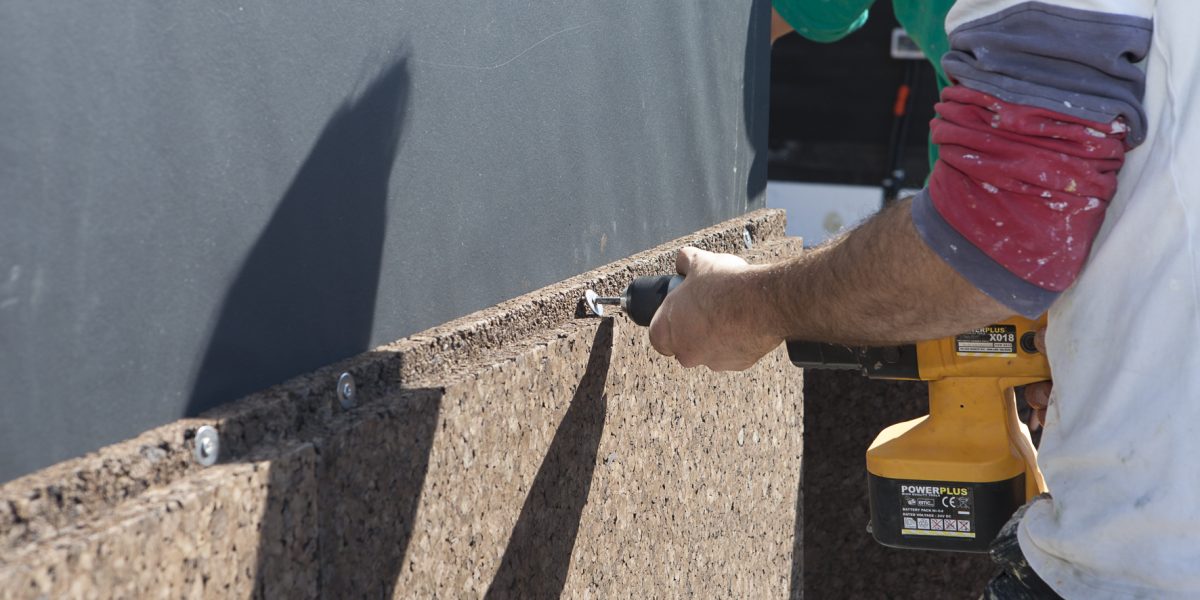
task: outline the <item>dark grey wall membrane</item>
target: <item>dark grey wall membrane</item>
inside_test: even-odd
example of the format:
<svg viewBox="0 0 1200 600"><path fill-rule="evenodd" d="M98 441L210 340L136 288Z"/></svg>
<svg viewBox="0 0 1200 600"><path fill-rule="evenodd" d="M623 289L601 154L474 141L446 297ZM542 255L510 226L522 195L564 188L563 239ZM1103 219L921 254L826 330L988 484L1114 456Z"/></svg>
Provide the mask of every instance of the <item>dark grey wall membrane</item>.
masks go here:
<svg viewBox="0 0 1200 600"><path fill-rule="evenodd" d="M0 2L0 363L0 481L35 470L377 346L763 206L769 2L761 0L714 3L563 0L555 3L426 1L300 4L276 0L247 3L136 0L114 6Z"/></svg>
<svg viewBox="0 0 1200 600"><path fill-rule="evenodd" d="M1129 142L1139 144L1146 135L1146 117L1142 104L1145 75L1139 64L1149 51L1152 28L1151 20L1134 16L1102 13L1029 2L962 25L950 33L951 50L942 59L943 67L950 78L973 89L990 94L1009 102L1033 106L1103 123L1122 116L1130 128Z"/></svg>
<svg viewBox="0 0 1200 600"><path fill-rule="evenodd" d="M1046 311L1060 294L1032 284L1016 276L979 249L945 221L933 205L929 192L926 187L912 199L911 214L914 226L928 247L959 274L978 289L1021 315L1031 318L1036 318Z"/></svg>

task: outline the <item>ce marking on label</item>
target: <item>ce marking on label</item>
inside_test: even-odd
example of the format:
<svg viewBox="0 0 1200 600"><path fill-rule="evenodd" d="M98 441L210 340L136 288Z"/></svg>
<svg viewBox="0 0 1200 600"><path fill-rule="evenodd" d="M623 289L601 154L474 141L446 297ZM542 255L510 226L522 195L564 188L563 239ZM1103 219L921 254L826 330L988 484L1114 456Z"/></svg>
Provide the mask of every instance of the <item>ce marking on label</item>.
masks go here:
<svg viewBox="0 0 1200 600"><path fill-rule="evenodd" d="M941 498L941 503L945 508L962 509L968 508L968 500L966 497L954 496L945 496Z"/></svg>

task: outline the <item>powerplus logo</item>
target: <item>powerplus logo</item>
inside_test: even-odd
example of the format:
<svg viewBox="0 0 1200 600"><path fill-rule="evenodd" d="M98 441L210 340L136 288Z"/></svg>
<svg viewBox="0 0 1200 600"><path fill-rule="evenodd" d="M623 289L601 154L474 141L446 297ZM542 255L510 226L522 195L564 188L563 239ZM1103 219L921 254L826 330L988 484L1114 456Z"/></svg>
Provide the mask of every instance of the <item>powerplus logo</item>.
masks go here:
<svg viewBox="0 0 1200 600"><path fill-rule="evenodd" d="M901 494L905 495L928 496L941 496L945 495L960 496L964 496L968 495L968 488L956 487L923 486L905 485L901 485Z"/></svg>

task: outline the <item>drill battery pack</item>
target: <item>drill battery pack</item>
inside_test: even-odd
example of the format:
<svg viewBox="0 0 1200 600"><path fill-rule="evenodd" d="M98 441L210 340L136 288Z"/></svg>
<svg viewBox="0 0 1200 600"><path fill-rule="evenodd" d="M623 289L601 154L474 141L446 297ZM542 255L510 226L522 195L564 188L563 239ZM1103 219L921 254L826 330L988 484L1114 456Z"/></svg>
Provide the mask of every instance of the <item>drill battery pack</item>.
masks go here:
<svg viewBox="0 0 1200 600"><path fill-rule="evenodd" d="M1023 473L1017 477L995 482L957 482L892 479L868 474L868 483L872 533L877 541L887 547L984 553L1012 513L1025 501L1025 477Z"/></svg>

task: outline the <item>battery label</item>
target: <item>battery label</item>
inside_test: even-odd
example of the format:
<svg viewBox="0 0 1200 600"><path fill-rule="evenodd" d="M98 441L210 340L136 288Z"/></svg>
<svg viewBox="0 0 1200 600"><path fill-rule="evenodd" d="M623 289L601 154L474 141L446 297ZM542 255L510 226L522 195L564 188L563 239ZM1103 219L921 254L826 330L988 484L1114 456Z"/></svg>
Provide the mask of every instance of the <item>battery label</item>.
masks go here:
<svg viewBox="0 0 1200 600"><path fill-rule="evenodd" d="M962 334L955 337L955 352L961 356L1016 357L1017 344L1017 326L1008 324L1001 324L997 325L991 325Z"/></svg>
<svg viewBox="0 0 1200 600"><path fill-rule="evenodd" d="M903 524L901 531L902 535L975 538L974 491L970 485L954 484L939 484L921 481L901 482L900 489L900 509Z"/></svg>

